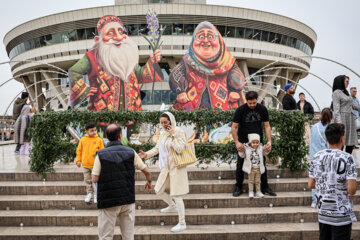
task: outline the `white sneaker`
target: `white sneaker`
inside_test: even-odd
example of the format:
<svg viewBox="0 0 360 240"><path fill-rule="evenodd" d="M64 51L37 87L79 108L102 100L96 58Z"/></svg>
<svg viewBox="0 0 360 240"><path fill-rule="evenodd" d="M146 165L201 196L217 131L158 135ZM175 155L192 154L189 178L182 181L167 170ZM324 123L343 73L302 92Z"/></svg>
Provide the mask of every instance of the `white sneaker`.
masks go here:
<svg viewBox="0 0 360 240"><path fill-rule="evenodd" d="M88 193L85 198L85 202L88 203L89 203L92 197L92 193Z"/></svg>
<svg viewBox="0 0 360 240"><path fill-rule="evenodd" d="M249 198L254 198L254 192L249 192Z"/></svg>
<svg viewBox="0 0 360 240"><path fill-rule="evenodd" d="M316 208L316 203L314 201L311 205L311 208Z"/></svg>
<svg viewBox="0 0 360 240"><path fill-rule="evenodd" d="M97 195L95 193L94 195L93 201L96 205L97 201Z"/></svg>
<svg viewBox="0 0 360 240"><path fill-rule="evenodd" d="M265 195L261 192L256 192L256 196L260 198L263 198L264 196Z"/></svg>
<svg viewBox="0 0 360 240"><path fill-rule="evenodd" d="M172 213L173 212L177 213L178 211L177 212L177 208L174 204L174 206L169 206L166 208L161 209L160 212L163 213Z"/></svg>
<svg viewBox="0 0 360 240"><path fill-rule="evenodd" d="M186 230L186 222L185 224L181 224L179 223L170 230L173 232L180 232L181 231Z"/></svg>

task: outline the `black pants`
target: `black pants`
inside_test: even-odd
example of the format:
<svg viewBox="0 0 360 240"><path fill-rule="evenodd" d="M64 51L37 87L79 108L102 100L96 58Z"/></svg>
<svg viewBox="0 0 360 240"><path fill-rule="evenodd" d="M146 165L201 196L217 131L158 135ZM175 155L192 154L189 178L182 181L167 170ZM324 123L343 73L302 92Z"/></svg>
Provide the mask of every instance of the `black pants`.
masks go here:
<svg viewBox="0 0 360 240"><path fill-rule="evenodd" d="M339 226L328 225L328 224L319 223L319 227L320 235L319 239L322 240L350 240L351 236L352 223L351 225L351 223L347 225Z"/></svg>
<svg viewBox="0 0 360 240"><path fill-rule="evenodd" d="M242 170L244 162L244 158L240 158L238 155L237 159L236 172L236 186L237 186L242 189L243 182L244 178L244 173ZM261 175L261 189L262 191L268 187L267 171L265 161L265 157L263 157L264 164L265 168L265 172Z"/></svg>
<svg viewBox="0 0 360 240"><path fill-rule="evenodd" d="M352 154L354 148L354 144L353 146L346 146L345 148L345 152L350 153L348 154Z"/></svg>
<svg viewBox="0 0 360 240"><path fill-rule="evenodd" d="M16 147L15 151L20 151L21 145L22 144L17 144Z"/></svg>

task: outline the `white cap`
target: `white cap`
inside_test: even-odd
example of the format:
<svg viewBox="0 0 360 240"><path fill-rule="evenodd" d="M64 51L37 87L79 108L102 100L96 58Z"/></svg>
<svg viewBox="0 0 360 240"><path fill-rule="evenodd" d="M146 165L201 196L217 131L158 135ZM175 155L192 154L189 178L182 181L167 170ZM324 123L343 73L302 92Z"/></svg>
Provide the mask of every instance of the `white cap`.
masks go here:
<svg viewBox="0 0 360 240"><path fill-rule="evenodd" d="M252 134L248 134L248 138L249 142L250 143L255 140L259 141L260 143L260 138L259 134L254 134L256 133Z"/></svg>

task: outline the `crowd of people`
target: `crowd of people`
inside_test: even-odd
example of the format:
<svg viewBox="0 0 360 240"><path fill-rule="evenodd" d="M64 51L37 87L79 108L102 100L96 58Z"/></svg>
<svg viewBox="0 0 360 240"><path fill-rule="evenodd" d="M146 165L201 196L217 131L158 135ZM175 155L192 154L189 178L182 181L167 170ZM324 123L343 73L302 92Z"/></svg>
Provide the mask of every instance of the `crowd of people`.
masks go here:
<svg viewBox="0 0 360 240"><path fill-rule="evenodd" d="M356 97L357 89L354 87L350 88L350 95L347 90L350 80L349 76L340 75L335 78L333 82L331 107L322 109L319 122L312 126L310 135L309 152L309 156L310 164L308 186L312 191L312 200L311 207L318 209L318 215L320 238L322 240L329 239L350 240L351 236L352 222L357 221L353 207L353 203L349 196L356 193L356 185L357 173L356 162L351 154L358 143L358 137L357 130L359 126L360 106L359 101ZM301 113L313 115L314 113L313 107L306 101L304 92L299 94L299 101L297 104L294 98L295 88L290 84L286 84L285 89L286 95L284 96L282 104L284 110L301 110Z"/></svg>
<svg viewBox="0 0 360 240"><path fill-rule="evenodd" d="M160 125L163 130L154 148L146 152L142 150L138 153L121 143L122 133L121 127L117 124L110 124L106 129L106 136L110 142L105 147L102 140L97 134L97 128L95 123L90 122L85 125L86 133L83 138L79 141L77 149L77 166L83 168L84 179L86 186L85 202L90 203L92 198L99 210L99 239L112 239L116 220L119 219L123 239L133 239L134 235L135 209L135 169L142 171L146 178L145 191L152 191L152 176L150 170L142 160L158 155L160 172L154 188L156 195L168 205L159 212L166 213L176 212L178 216L178 224L171 229L172 233L186 230L185 211L183 196L189 193L189 185L186 167L176 167L174 154L182 154L187 144L187 139L183 130L177 126L175 116L169 112L163 112L160 117ZM356 163L351 153L358 143L356 122L360 116L360 105L356 95L356 88L352 87L349 94L348 89L350 77L342 75L334 78L331 108L322 109L319 122L313 125L310 132L309 153L310 165L308 187L312 189L312 202L311 207L317 208L319 212L319 221L320 239L350 239L352 222L357 221L353 209L353 204L349 196L355 194L357 173ZM258 103L258 94L254 91L250 91L245 94L246 103L237 108L233 116L231 131L238 154L236 166L236 182L234 188L233 196L238 197L247 190L243 187L244 173L248 174L248 198L261 197L265 194L276 196L275 192L269 187L265 157L272 150L271 131L268 110L264 105ZM14 109L16 154L28 154L29 140L26 133L31 117L35 110L36 103L28 101L29 94L24 92L14 105ZM290 83L285 86L286 94L283 99L283 110L298 110L313 117L314 110L311 104L305 100L305 94L300 92L298 103L294 98L295 89ZM266 143L264 139L264 132L266 137Z"/></svg>

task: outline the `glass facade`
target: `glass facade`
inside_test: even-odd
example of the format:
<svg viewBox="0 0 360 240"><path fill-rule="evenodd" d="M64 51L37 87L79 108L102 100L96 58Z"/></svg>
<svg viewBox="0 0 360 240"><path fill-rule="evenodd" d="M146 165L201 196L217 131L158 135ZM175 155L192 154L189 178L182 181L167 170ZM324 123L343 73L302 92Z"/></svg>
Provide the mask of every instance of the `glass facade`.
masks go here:
<svg viewBox="0 0 360 240"><path fill-rule="evenodd" d="M142 105L161 105L162 103L169 104L174 104L174 103L176 99L177 95L170 90L154 90L153 97L153 99L151 99L151 90L145 90L145 97L142 101Z"/></svg>
<svg viewBox="0 0 360 240"><path fill-rule="evenodd" d="M283 35L278 33L249 28L217 25L218 30L224 37L241 38L267 42L284 45L298 49L311 56L312 50L307 44L300 40L289 36ZM71 30L51 34L28 40L18 45L12 49L9 54L10 59L26 51L45 46L53 45L58 43L62 43L81 40L92 39L98 34L97 29L94 27L90 28ZM169 23L159 23L165 28L164 35L186 35L191 36L193 33L196 26L195 24ZM128 36L138 36L141 34L147 34L147 24L132 24L125 26Z"/></svg>

